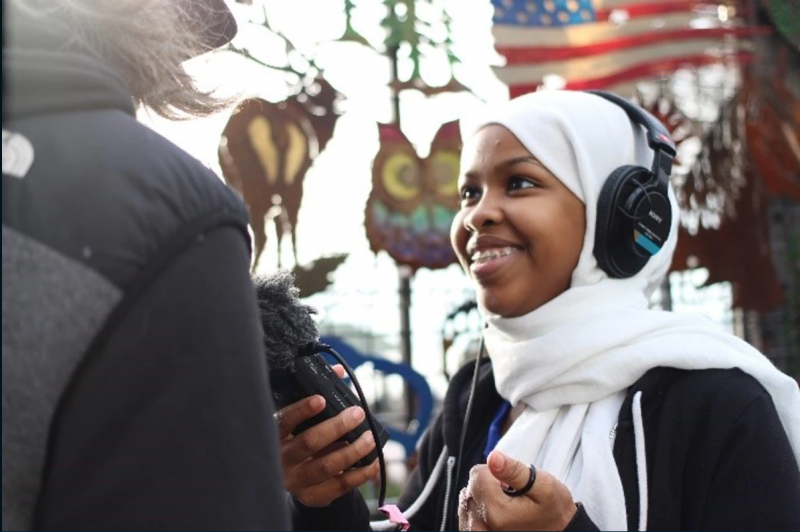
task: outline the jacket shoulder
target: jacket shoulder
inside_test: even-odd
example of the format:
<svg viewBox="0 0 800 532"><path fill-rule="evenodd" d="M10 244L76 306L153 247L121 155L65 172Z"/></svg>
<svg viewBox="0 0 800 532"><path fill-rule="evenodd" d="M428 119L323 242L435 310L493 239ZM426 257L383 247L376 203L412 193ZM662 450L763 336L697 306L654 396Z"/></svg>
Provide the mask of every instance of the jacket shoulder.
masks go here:
<svg viewBox="0 0 800 532"><path fill-rule="evenodd" d="M184 151L125 112L113 108L42 115L15 121L5 126L30 140L35 157L26 175L19 179L3 178L3 222L16 230L97 271L123 289L149 261L171 242L185 240L218 225L230 224L240 228L245 242L249 246L246 209L240 199L214 173Z"/></svg>
<svg viewBox="0 0 800 532"><path fill-rule="evenodd" d="M754 378L737 368L724 369L686 370L660 367L652 369L631 386L620 410L613 452L625 494L629 527L637 527L639 511L639 489L638 452L635 442L633 415L633 398L641 392L641 412L646 453L648 483L650 487L650 509L649 524L658 529L703 529L701 522L707 496L721 460L727 460L728 446L741 430L753 429L753 415L778 418L767 392Z"/></svg>
<svg viewBox="0 0 800 532"><path fill-rule="evenodd" d="M673 368L659 367L649 371L629 389L622 412L631 410L624 407L629 404L636 393L642 392L643 414L665 406L678 406L682 404L696 407L702 404L711 407L721 408L733 412L744 410L760 397L768 393L755 378L738 368L694 370L685 370Z"/></svg>

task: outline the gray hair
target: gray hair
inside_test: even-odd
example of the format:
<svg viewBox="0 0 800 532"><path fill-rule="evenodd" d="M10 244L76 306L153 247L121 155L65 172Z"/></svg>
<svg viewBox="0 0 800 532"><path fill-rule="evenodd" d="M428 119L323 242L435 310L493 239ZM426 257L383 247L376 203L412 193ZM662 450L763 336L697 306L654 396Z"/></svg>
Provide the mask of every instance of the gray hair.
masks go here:
<svg viewBox="0 0 800 532"><path fill-rule="evenodd" d="M70 44L76 44L115 71L123 78L136 103L146 105L160 115L170 119L182 119L208 115L221 110L233 103L232 99L218 97L197 87L195 80L183 69L183 62L212 49L208 36L214 25L216 14L207 2L184 0L16 0L11 4L22 13L41 23L57 28L70 37Z"/></svg>

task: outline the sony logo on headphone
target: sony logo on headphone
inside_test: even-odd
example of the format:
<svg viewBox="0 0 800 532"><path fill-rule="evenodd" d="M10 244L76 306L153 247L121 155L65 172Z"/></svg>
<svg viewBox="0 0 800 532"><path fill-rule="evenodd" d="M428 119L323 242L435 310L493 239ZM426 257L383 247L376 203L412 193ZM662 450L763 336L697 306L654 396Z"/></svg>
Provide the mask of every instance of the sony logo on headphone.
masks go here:
<svg viewBox="0 0 800 532"><path fill-rule="evenodd" d="M654 211L650 210L648 215L659 223L662 223L663 220L661 216L657 215Z"/></svg>

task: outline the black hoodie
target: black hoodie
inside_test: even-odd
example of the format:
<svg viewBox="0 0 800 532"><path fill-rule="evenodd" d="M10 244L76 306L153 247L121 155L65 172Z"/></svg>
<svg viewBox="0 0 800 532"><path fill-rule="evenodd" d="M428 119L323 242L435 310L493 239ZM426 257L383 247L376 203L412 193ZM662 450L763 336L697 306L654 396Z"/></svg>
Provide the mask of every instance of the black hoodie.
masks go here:
<svg viewBox="0 0 800 532"><path fill-rule="evenodd" d="M652 369L628 390L613 437L614 455L625 493L629 530L639 530L641 487L647 485L647 530L800 530L800 470L769 394L754 379L737 369L688 371L666 368ZM461 459L457 455L470 389L473 365L466 366L453 377L441 413L423 439L419 452L419 463L403 491L397 506L405 510L418 498L428 480L435 475L435 487L427 501L410 521L413 530L458 530L456 506L459 492L466 485L471 467L485 462L484 452L491 423L502 401L495 389L489 360L482 365ZM322 509L309 509L293 500L295 530L368 530L366 506L360 496L353 492ZM632 409L633 396L641 392L647 478L646 482L638 473ZM591 519L591 511L582 506L566 530L598 530ZM438 460L445 460L442 474L431 475ZM458 471L460 480L456 486L454 479Z"/></svg>
<svg viewBox="0 0 800 532"><path fill-rule="evenodd" d="M285 510L272 405L255 295L249 274L250 254L246 211L241 201L206 167L135 119L132 99L121 77L89 55L63 46L55 34L45 35L40 25L32 25L3 51L4 80L8 81L3 134L3 365L2 369L3 441L3 529L214 529L286 529L290 524Z"/></svg>

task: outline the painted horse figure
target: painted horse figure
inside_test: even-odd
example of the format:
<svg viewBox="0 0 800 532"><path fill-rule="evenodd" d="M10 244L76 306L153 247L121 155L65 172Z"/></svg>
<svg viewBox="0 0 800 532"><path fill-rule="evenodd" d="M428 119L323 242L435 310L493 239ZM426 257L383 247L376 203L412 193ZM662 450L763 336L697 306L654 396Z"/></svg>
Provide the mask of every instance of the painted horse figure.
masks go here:
<svg viewBox="0 0 800 532"><path fill-rule="evenodd" d="M296 230L299 210L303 193L303 180L314 159L324 148L332 136L338 115L333 108L340 94L326 81L319 77L310 87L282 102L274 103L256 98L246 100L234 111L223 132L219 148L219 161L225 181L240 193L250 212L250 223L254 236L254 270L267 242L266 227L270 219L275 223L278 246L278 265L281 265L281 241L286 232L291 235L294 260L297 266L297 251Z"/></svg>

